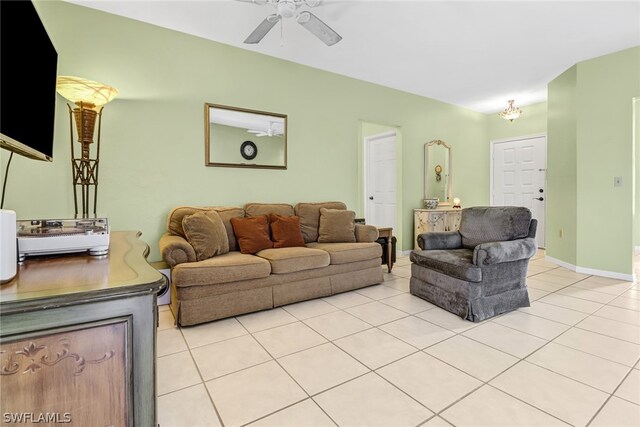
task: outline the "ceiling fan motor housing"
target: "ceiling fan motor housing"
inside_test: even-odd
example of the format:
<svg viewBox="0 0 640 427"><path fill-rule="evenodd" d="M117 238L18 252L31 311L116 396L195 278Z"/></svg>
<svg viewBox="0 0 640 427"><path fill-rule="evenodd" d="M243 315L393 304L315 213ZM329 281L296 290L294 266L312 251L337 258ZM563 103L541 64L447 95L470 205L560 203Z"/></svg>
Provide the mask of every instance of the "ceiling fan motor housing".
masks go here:
<svg viewBox="0 0 640 427"><path fill-rule="evenodd" d="M293 17L296 13L297 6L295 2L291 0L280 0L277 4L277 9L279 15L285 18L289 18Z"/></svg>

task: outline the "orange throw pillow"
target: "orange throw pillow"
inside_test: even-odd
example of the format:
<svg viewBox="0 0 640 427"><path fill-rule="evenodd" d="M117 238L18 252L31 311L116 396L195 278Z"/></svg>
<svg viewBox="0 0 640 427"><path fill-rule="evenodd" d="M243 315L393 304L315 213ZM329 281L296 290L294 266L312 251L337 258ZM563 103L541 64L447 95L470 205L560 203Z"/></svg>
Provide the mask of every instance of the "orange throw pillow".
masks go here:
<svg viewBox="0 0 640 427"><path fill-rule="evenodd" d="M240 218L231 218L232 227L242 254L254 254L261 250L273 247L273 242L270 240L268 219L266 215L261 216Z"/></svg>
<svg viewBox="0 0 640 427"><path fill-rule="evenodd" d="M300 221L298 216L285 216L274 214L270 214L270 220L271 232L274 245L272 246L275 248L292 247L304 247L305 245L300 226Z"/></svg>

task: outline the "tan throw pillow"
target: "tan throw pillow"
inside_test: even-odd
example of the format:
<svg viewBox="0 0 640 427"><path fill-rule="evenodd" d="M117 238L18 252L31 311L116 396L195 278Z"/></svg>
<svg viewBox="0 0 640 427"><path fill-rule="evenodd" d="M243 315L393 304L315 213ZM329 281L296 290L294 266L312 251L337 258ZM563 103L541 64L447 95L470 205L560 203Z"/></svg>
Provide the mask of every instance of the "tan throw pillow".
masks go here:
<svg viewBox="0 0 640 427"><path fill-rule="evenodd" d="M240 250L241 254L254 254L264 249L273 248L273 243L270 239L269 230L269 223L266 214L261 216L241 218L231 218L231 222Z"/></svg>
<svg viewBox="0 0 640 427"><path fill-rule="evenodd" d="M318 242L323 243L352 242L356 242L355 233L355 211L321 208L318 234L319 232Z"/></svg>
<svg viewBox="0 0 640 427"><path fill-rule="evenodd" d="M198 212L194 214L185 216L182 220L182 226L187 240L195 250L197 260L200 261L229 252L229 243L227 233L224 225L218 213L211 210L202 212Z"/></svg>

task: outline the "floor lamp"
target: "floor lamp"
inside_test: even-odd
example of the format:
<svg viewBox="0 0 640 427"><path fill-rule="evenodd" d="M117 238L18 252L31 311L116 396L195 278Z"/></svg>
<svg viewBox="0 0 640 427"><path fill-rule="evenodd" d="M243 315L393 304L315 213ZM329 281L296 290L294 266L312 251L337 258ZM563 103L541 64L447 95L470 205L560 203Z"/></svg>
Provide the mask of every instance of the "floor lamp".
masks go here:
<svg viewBox="0 0 640 427"><path fill-rule="evenodd" d="M74 195L75 218L78 218L78 188L80 192L80 198L82 206L82 218L88 218L89 212L91 187L93 187L93 215L96 215L99 165L101 121L103 106L115 98L118 94L118 90L110 86L73 76L58 76L56 90L62 96L76 105L74 109L67 103L70 119L72 176ZM76 151L74 147L74 118L79 142L81 146L80 156L76 158ZM94 142L94 136L97 121L97 131L94 158L91 153L91 146Z"/></svg>

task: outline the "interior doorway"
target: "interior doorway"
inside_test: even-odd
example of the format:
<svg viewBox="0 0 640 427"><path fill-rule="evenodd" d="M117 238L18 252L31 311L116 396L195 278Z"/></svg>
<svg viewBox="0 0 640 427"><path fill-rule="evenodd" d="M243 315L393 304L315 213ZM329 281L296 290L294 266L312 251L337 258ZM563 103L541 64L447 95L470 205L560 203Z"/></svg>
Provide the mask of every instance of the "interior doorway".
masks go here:
<svg viewBox="0 0 640 427"><path fill-rule="evenodd" d="M392 227L396 230L397 192L397 132L395 130L364 137L364 210L366 223L382 227Z"/></svg>
<svg viewBox="0 0 640 427"><path fill-rule="evenodd" d="M546 192L546 149L547 145L546 136L523 137L491 142L491 193L490 198L492 206L523 206L530 209L534 218L538 220L536 239L538 247L545 248Z"/></svg>

